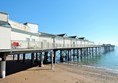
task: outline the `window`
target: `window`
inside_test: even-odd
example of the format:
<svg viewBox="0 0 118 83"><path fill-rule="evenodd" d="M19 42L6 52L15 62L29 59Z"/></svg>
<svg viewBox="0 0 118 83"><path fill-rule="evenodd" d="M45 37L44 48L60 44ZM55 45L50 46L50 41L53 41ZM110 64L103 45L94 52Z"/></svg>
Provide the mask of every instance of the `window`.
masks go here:
<svg viewBox="0 0 118 83"><path fill-rule="evenodd" d="M33 42L35 42L35 39L32 39Z"/></svg>
<svg viewBox="0 0 118 83"><path fill-rule="evenodd" d="M26 38L26 41L30 41L30 38Z"/></svg>

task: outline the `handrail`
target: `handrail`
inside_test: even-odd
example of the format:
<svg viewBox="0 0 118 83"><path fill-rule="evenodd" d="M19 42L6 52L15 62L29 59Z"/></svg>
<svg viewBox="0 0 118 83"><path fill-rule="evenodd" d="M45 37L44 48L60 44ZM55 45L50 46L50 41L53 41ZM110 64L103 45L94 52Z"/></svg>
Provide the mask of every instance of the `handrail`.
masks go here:
<svg viewBox="0 0 118 83"><path fill-rule="evenodd" d="M67 43L63 44L63 43L57 43L55 42L55 44L53 42L43 42L43 41L25 41L25 40L11 40L11 49L19 49L19 48L22 48L23 49L24 48L24 49L55 49L55 48L77 48L77 47L93 47L93 46L97 46L95 44L81 44L80 42L79 44L70 44L68 43L66 44ZM15 42L15 43L14 42ZM14 44L13 43L14 43Z"/></svg>

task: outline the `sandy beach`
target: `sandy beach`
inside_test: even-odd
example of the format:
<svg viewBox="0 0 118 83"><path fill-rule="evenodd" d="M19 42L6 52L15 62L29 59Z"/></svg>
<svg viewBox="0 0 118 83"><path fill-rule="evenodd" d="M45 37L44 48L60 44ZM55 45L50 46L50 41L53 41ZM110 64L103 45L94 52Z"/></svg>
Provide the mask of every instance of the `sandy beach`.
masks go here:
<svg viewBox="0 0 118 83"><path fill-rule="evenodd" d="M38 67L38 66L27 68L21 71L12 73L7 75L5 79L1 79L0 77L0 83L118 83L118 74L112 73L108 71L104 70L98 69L87 67L82 66L78 65L79 66L75 65L61 64L56 64L54 70L51 70L51 65L49 64L42 67ZM16 63L15 62L12 66L11 70L13 70L17 69L21 67L21 66L20 64L19 66L20 67L15 67L15 64L18 66L18 64ZM27 63L23 64L26 65L27 65Z"/></svg>

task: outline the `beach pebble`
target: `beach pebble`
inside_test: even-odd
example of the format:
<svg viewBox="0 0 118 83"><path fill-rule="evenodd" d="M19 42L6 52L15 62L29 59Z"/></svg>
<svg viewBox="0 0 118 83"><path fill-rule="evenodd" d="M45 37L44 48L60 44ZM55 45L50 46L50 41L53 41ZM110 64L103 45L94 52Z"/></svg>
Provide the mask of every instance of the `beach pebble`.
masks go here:
<svg viewBox="0 0 118 83"><path fill-rule="evenodd" d="M25 80L28 80L28 78L25 78Z"/></svg>
<svg viewBox="0 0 118 83"><path fill-rule="evenodd" d="M79 83L77 80L75 83Z"/></svg>

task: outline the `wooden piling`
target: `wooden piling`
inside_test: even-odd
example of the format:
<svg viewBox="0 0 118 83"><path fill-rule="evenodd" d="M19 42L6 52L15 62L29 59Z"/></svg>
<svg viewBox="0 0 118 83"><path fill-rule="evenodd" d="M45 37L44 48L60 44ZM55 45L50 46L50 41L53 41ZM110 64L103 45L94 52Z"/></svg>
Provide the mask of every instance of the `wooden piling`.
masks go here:
<svg viewBox="0 0 118 83"><path fill-rule="evenodd" d="M6 58L7 54L6 53L2 53L0 57L2 58L2 60L0 64L0 76L3 78L7 77L6 76Z"/></svg>
<svg viewBox="0 0 118 83"><path fill-rule="evenodd" d="M34 65L34 53L31 53L31 64Z"/></svg>
<svg viewBox="0 0 118 83"><path fill-rule="evenodd" d="M63 54L61 49L60 52L60 62L63 62Z"/></svg>
<svg viewBox="0 0 118 83"><path fill-rule="evenodd" d="M82 58L82 48L80 48L80 58Z"/></svg>
<svg viewBox="0 0 118 83"><path fill-rule="evenodd" d="M22 63L25 63L25 53L23 53L23 59Z"/></svg>
<svg viewBox="0 0 118 83"><path fill-rule="evenodd" d="M53 50L54 56L54 64L56 64L56 50Z"/></svg>
<svg viewBox="0 0 118 83"><path fill-rule="evenodd" d="M17 62L20 62L20 54L17 54Z"/></svg>
<svg viewBox="0 0 118 83"><path fill-rule="evenodd" d="M40 54L40 66L43 67L44 66L43 63L42 52Z"/></svg>
<svg viewBox="0 0 118 83"><path fill-rule="evenodd" d="M77 49L77 63L79 60L79 49Z"/></svg>
<svg viewBox="0 0 118 83"><path fill-rule="evenodd" d="M48 52L44 52L44 63L48 63Z"/></svg>
<svg viewBox="0 0 118 83"><path fill-rule="evenodd" d="M13 53L13 60L15 60L15 55Z"/></svg>
<svg viewBox="0 0 118 83"><path fill-rule="evenodd" d="M35 62L38 62L38 53L36 51L36 58Z"/></svg>
<svg viewBox="0 0 118 83"><path fill-rule="evenodd" d="M54 53L52 49L51 54L51 62L52 60L51 66L52 71L54 68L53 59Z"/></svg>
<svg viewBox="0 0 118 83"><path fill-rule="evenodd" d="M75 49L73 49L73 62L75 59Z"/></svg>
<svg viewBox="0 0 118 83"><path fill-rule="evenodd" d="M92 57L94 54L94 49L92 47Z"/></svg>
<svg viewBox="0 0 118 83"><path fill-rule="evenodd" d="M69 60L71 63L71 54L72 56L71 52L71 48L69 51Z"/></svg>
<svg viewBox="0 0 118 83"><path fill-rule="evenodd" d="M70 57L69 50L67 50L67 51L68 63L70 61Z"/></svg>

